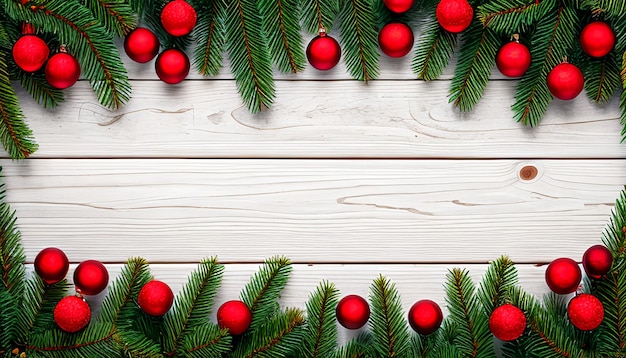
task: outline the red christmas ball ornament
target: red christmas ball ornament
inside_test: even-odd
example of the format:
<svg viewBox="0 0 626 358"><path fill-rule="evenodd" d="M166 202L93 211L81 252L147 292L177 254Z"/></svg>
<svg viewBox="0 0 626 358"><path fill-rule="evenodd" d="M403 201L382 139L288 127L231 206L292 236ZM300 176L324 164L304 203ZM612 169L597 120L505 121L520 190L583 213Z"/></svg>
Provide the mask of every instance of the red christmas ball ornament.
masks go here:
<svg viewBox="0 0 626 358"><path fill-rule="evenodd" d="M569 258L557 258L549 264L545 272L545 279L547 284L552 291L558 294L568 294L576 291L582 278L582 273L578 264L573 260Z"/></svg>
<svg viewBox="0 0 626 358"><path fill-rule="evenodd" d="M341 48L338 42L332 37L326 35L323 31L320 34L311 40L306 49L306 55L309 62L316 69L324 71L334 68L338 63L341 57Z"/></svg>
<svg viewBox="0 0 626 358"><path fill-rule="evenodd" d="M186 53L178 49L172 48L164 51L158 56L155 63L155 67L157 75L163 82L170 84L176 84L182 82L188 75L190 68L190 62Z"/></svg>
<svg viewBox="0 0 626 358"><path fill-rule="evenodd" d="M75 296L68 296L60 300L55 307L53 313L53 319L60 329L66 332L71 333L77 332L86 327L90 323L91 312L90 308L86 301L79 297Z"/></svg>
<svg viewBox="0 0 626 358"><path fill-rule="evenodd" d="M491 314L489 320L489 328L493 335L497 338L504 341L512 341L520 337L523 333L526 327L526 318L522 310L511 304L505 304L496 308Z"/></svg>
<svg viewBox="0 0 626 358"><path fill-rule="evenodd" d="M347 295L338 302L336 309L336 317L338 322L344 327L348 329L358 329L364 326L370 317L370 308L368 302L360 296L356 295Z"/></svg>
<svg viewBox="0 0 626 358"><path fill-rule="evenodd" d="M70 87L76 83L80 76L80 66L76 58L62 50L62 52L57 53L49 59L45 67L45 77L47 82L53 87L59 89L65 89Z"/></svg>
<svg viewBox="0 0 626 358"><path fill-rule="evenodd" d="M570 321L576 328L585 331L589 331L595 329L602 323L604 316L604 309L600 300L591 294L579 294L570 300L567 310L567 314Z"/></svg>
<svg viewBox="0 0 626 358"><path fill-rule="evenodd" d="M414 0L383 0L384 5L391 11L398 14L403 13L407 11L413 6Z"/></svg>
<svg viewBox="0 0 626 358"><path fill-rule="evenodd" d="M412 29L407 24L400 22L392 22L383 26L378 35L378 43L381 50L388 56L395 58L402 57L409 53L414 43L414 35Z"/></svg>
<svg viewBox="0 0 626 358"><path fill-rule="evenodd" d="M65 278L69 268L69 261L65 253L60 249L53 247L42 249L35 258L34 265L35 271L46 284L53 284L58 282Z"/></svg>
<svg viewBox="0 0 626 358"><path fill-rule="evenodd" d="M519 77L526 73L531 63L531 53L527 47L517 41L511 41L500 48L496 58L496 64L499 71L504 75L510 77Z"/></svg>
<svg viewBox="0 0 626 358"><path fill-rule="evenodd" d="M173 0L165 5L161 13L160 18L163 27L167 33L173 36L186 36L192 31L196 24L197 18L196 10L188 3L184 0Z"/></svg>
<svg viewBox="0 0 626 358"><path fill-rule="evenodd" d="M584 27L580 35L580 42L582 50L589 56L598 58L606 55L614 48L616 41L615 33L614 32L610 25L602 21L596 21L591 23L590 23Z"/></svg>
<svg viewBox="0 0 626 358"><path fill-rule="evenodd" d="M138 304L143 311L149 315L154 316L163 316L169 311L173 304L174 300L174 295L170 287L164 282L156 280L153 280L146 283L139 292L137 300Z"/></svg>
<svg viewBox="0 0 626 358"><path fill-rule="evenodd" d="M80 263L76 268L73 275L74 284L78 293L86 295L96 295L103 291L107 287L109 280L109 275L107 269L101 262L94 260L87 260Z"/></svg>
<svg viewBox="0 0 626 358"><path fill-rule="evenodd" d="M452 33L459 33L465 30L471 23L474 16L474 12L472 7L467 0L441 0L437 6L436 11L436 17L441 27L445 30Z"/></svg>
<svg viewBox="0 0 626 358"><path fill-rule="evenodd" d="M443 314L439 305L434 301L426 299L427 300L420 300L413 304L408 313L408 321L413 330L422 335L428 335L436 331L440 326L443 320Z"/></svg>
<svg viewBox="0 0 626 358"><path fill-rule="evenodd" d="M23 37L22 35L15 43L12 48L12 57L17 66L23 71L31 73L37 71L42 68L44 64L48 59L50 51L45 41L34 34L33 24L27 23L22 28Z"/></svg>
<svg viewBox="0 0 626 358"><path fill-rule="evenodd" d="M582 72L579 68L572 64L565 62L554 67L547 77L547 84L550 91L554 97L563 100L570 100L578 96L582 91L584 87L584 77Z"/></svg>
<svg viewBox="0 0 626 358"><path fill-rule="evenodd" d="M611 268L613 261L613 256L609 249L602 245L594 245L586 250L582 258L583 267L586 273L589 277L597 279L607 274Z"/></svg>
<svg viewBox="0 0 626 358"><path fill-rule="evenodd" d="M160 43L156 35L149 29L142 27L138 27L126 36L124 43L124 48L127 55L134 61L140 63L145 63L150 61L158 54Z"/></svg>
<svg viewBox="0 0 626 358"><path fill-rule="evenodd" d="M221 305L217 312L217 319L219 327L228 329L231 334L236 335L240 335L248 329L252 321L252 314L248 306L243 302L239 300L231 300Z"/></svg>

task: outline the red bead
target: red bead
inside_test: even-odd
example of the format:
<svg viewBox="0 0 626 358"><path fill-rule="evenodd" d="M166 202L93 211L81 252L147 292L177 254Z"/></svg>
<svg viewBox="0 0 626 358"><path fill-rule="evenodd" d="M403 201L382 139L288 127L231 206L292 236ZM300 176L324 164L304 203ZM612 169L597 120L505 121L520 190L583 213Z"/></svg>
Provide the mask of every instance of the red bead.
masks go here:
<svg viewBox="0 0 626 358"><path fill-rule="evenodd" d="M581 47L585 53L592 57L600 58L606 55L615 47L616 39L613 29L606 22L600 21L596 21L591 23L590 23L584 27L580 35L580 41Z"/></svg>
<svg viewBox="0 0 626 358"><path fill-rule="evenodd" d="M44 282L48 284L53 284L58 282L65 278L69 268L69 261L66 255L62 250L52 247L41 250L35 258L34 265L35 270Z"/></svg>
<svg viewBox="0 0 626 358"><path fill-rule="evenodd" d="M408 315L408 321L412 328L418 333L422 335L428 335L436 331L440 326L443 320L443 314L439 305L435 302L431 300L419 300L410 309Z"/></svg>
<svg viewBox="0 0 626 358"><path fill-rule="evenodd" d="M341 48L338 42L334 38L327 35L320 35L312 39L308 45L306 51L306 55L309 62L316 69L325 71L334 68L339 62L341 55Z"/></svg>
<svg viewBox="0 0 626 358"><path fill-rule="evenodd" d="M579 294L570 300L567 310L567 314L570 321L576 328L585 331L589 331L595 329L602 323L604 316L604 309L600 300L591 294Z"/></svg>
<svg viewBox="0 0 626 358"><path fill-rule="evenodd" d="M413 6L414 0L383 0L384 3L387 8L391 11L395 13L403 13L407 11Z"/></svg>
<svg viewBox="0 0 626 358"><path fill-rule="evenodd" d="M597 279L607 274L611 269L613 261L613 256L609 249L602 245L594 245L586 250L582 258L583 267L586 273L589 277Z"/></svg>
<svg viewBox="0 0 626 358"><path fill-rule="evenodd" d="M370 315L370 310L368 302L360 296L356 295L348 295L340 300L336 308L336 317L339 323L344 327L348 329L358 329L364 326L368 320Z"/></svg>
<svg viewBox="0 0 626 358"><path fill-rule="evenodd" d="M87 260L80 263L76 268L74 272L73 279L78 293L86 295L96 295L103 291L107 287L109 280L109 275L107 269L101 262L94 260Z"/></svg>
<svg viewBox="0 0 626 358"><path fill-rule="evenodd" d="M467 29L473 20L474 12L472 7L467 0L441 0L436 9L436 16L440 26L450 33L459 33Z"/></svg>
<svg viewBox="0 0 626 358"><path fill-rule="evenodd" d="M163 82L170 84L176 84L182 82L188 75L190 68L190 62L186 53L178 49L172 48L164 51L158 56L155 63L155 67L157 75Z"/></svg>
<svg viewBox="0 0 626 358"><path fill-rule="evenodd" d="M496 308L491 314L489 320L489 328L493 335L497 338L504 341L511 341L520 337L523 333L526 327L526 318L522 310L511 304L505 304Z"/></svg>
<svg viewBox="0 0 626 358"><path fill-rule="evenodd" d="M558 294L568 294L576 291L579 286L582 277L582 273L578 264L573 260L569 258L558 258L551 262L548 266L545 272L545 279L547 284L552 291Z"/></svg>
<svg viewBox="0 0 626 358"><path fill-rule="evenodd" d="M127 55L134 61L140 63L145 63L150 61L158 54L160 43L156 35L151 30L142 27L138 27L126 36L124 43L124 48Z"/></svg>
<svg viewBox="0 0 626 358"><path fill-rule="evenodd" d="M512 41L501 47L496 58L496 63L497 67L502 74L509 77L519 77L526 73L531 63L531 54L528 48L524 45L516 41Z"/></svg>
<svg viewBox="0 0 626 358"><path fill-rule="evenodd" d="M236 335L240 335L248 329L252 321L252 315L250 309L244 302L237 300L231 300L221 305L217 312L217 319L219 327L228 329L231 334Z"/></svg>
<svg viewBox="0 0 626 358"><path fill-rule="evenodd" d="M71 55L63 51L52 56L48 61L45 67L45 78L50 85L58 89L65 89L75 84L80 76L80 66L77 60Z"/></svg>
<svg viewBox="0 0 626 358"><path fill-rule="evenodd" d="M163 27L167 33L173 36L184 36L190 34L197 22L197 14L194 8L184 0L174 0L166 4L161 13L160 17Z"/></svg>
<svg viewBox="0 0 626 358"><path fill-rule="evenodd" d="M403 57L410 52L414 42L414 35L412 29L407 24L399 22L392 22L385 25L380 31L378 37L379 48L388 56L395 58Z"/></svg>
<svg viewBox="0 0 626 358"><path fill-rule="evenodd" d="M152 280L145 284L140 291L137 300L138 304L143 311L149 315L154 316L163 316L169 311L173 304L174 300L174 295L170 287L164 282L156 280Z"/></svg>
<svg viewBox="0 0 626 358"><path fill-rule="evenodd" d="M582 91L584 87L584 76L580 69L574 65L569 63L561 63L553 68L547 77L547 86L554 97L563 100L570 100L578 96Z"/></svg>
<svg viewBox="0 0 626 358"><path fill-rule="evenodd" d="M19 68L24 71L29 73L37 71L42 68L44 64L48 59L49 53L49 49L45 41L35 35L29 34L20 37L13 46L12 50L12 54L14 61Z"/></svg>
<svg viewBox="0 0 626 358"><path fill-rule="evenodd" d="M89 305L82 298L75 296L68 296L60 300L55 307L53 313L53 319L60 329L66 332L71 333L77 332L86 327L89 323L91 315L91 311Z"/></svg>

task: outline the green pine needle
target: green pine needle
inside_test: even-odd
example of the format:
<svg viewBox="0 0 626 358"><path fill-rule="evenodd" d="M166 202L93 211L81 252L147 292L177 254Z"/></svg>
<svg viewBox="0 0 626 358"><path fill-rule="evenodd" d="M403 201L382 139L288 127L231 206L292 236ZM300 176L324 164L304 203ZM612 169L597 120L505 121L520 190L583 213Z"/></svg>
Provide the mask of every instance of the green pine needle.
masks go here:
<svg viewBox="0 0 626 358"><path fill-rule="evenodd" d="M305 66L305 58L300 31L298 1L294 0L259 0L258 4L268 42L268 48L273 60L280 72L287 73L296 73L302 71Z"/></svg>
<svg viewBox="0 0 626 358"><path fill-rule="evenodd" d="M348 71L352 78L366 82L370 80L375 79L379 76L379 62L380 54L378 50L378 41L377 20L374 14L374 8L371 0L345 0L340 12L341 32L341 42L343 50L343 59Z"/></svg>
<svg viewBox="0 0 626 358"><path fill-rule="evenodd" d="M339 292L333 283L323 281L310 296L306 305L307 319L302 347L301 357L310 358L319 358L330 357L337 346L337 340L338 334L337 330L335 309L338 302Z"/></svg>
<svg viewBox="0 0 626 358"><path fill-rule="evenodd" d="M380 357L409 357L410 347L410 338L401 303L400 296L394 284L382 275L375 279L370 287L371 316L369 321L369 325L373 336L372 347Z"/></svg>
<svg viewBox="0 0 626 358"><path fill-rule="evenodd" d="M119 355L119 350L113 339L112 328L112 324L102 322L92 323L86 328L74 334L68 334L55 327L44 331L39 331L30 337L29 344L26 348L26 353L28 357L48 357L57 358L77 357L81 358L102 357L115 357Z"/></svg>
<svg viewBox="0 0 626 358"><path fill-rule="evenodd" d="M84 0L83 5L90 9L94 17L100 21L100 25L104 27L107 33L116 35L117 36L124 36L137 26L137 18L130 5L127 0Z"/></svg>
<svg viewBox="0 0 626 358"><path fill-rule="evenodd" d="M39 276L35 275L25 281L26 284L25 295L21 303L18 336L18 342L30 342L30 337L36 334L52 330L56 328L53 318L53 312L54 308L59 301L68 294L68 290L70 286L65 279L52 285L48 285L43 282Z"/></svg>
<svg viewBox="0 0 626 358"><path fill-rule="evenodd" d="M620 73L620 68L613 52L604 57L599 59L590 59L581 63L581 69L586 79L585 86L587 97L596 103L605 103L609 102L621 84Z"/></svg>
<svg viewBox="0 0 626 358"><path fill-rule="evenodd" d="M197 326L185 337L179 350L178 357L203 358L218 358L222 357L231 350L231 344L232 338L227 329L221 329L215 324L211 323L207 323L203 325Z"/></svg>
<svg viewBox="0 0 626 358"><path fill-rule="evenodd" d="M3 354L12 350L14 341L16 340L19 317L19 300L11 294L4 285L0 285L0 356L3 356Z"/></svg>
<svg viewBox="0 0 626 358"><path fill-rule="evenodd" d="M321 29L325 29L327 33L331 31L334 21L340 10L340 0L300 0L301 14L303 27L309 34L318 34Z"/></svg>
<svg viewBox="0 0 626 358"><path fill-rule="evenodd" d="M213 76L217 75L222 67L223 58L222 54L224 50L225 42L225 35L224 20L226 7L223 1L202 0L195 3L198 8L198 19L195 29L193 33L194 39L197 44L194 51L194 65L200 74L207 76Z"/></svg>
<svg viewBox="0 0 626 358"><path fill-rule="evenodd" d="M411 66L413 72L417 75L418 79L429 81L437 79L443 72L449 61L455 49L457 40L457 36L442 29L434 15L427 19L427 21L422 28L422 32L418 40Z"/></svg>
<svg viewBox="0 0 626 358"><path fill-rule="evenodd" d="M343 346L335 350L334 354L330 357L337 358L362 358L375 357L375 353L372 352L372 335L366 331L362 331L357 337L350 340Z"/></svg>
<svg viewBox="0 0 626 358"><path fill-rule="evenodd" d="M55 88L48 84L43 73L28 74L19 70L18 75L21 86L41 105L45 108L53 108L64 101L64 96L63 91Z"/></svg>
<svg viewBox="0 0 626 358"><path fill-rule="evenodd" d="M493 310L499 306L508 302L510 289L518 283L517 271L512 260L507 256L503 256L498 259L490 263L477 292L478 296L487 315L490 315Z"/></svg>
<svg viewBox="0 0 626 358"><path fill-rule="evenodd" d="M478 7L477 12L477 17L484 25L499 33L509 36L527 27L531 26L541 18L549 14L557 3L553 0L546 0L542 1L530 0L495 0L485 2Z"/></svg>

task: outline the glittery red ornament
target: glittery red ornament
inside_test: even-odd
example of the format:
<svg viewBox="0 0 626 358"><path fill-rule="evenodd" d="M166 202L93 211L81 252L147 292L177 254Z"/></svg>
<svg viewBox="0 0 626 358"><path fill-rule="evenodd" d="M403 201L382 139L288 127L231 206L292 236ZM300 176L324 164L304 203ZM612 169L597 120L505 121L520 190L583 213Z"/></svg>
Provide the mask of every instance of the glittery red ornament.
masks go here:
<svg viewBox="0 0 626 358"><path fill-rule="evenodd" d="M383 26L378 35L378 43L381 50L388 56L395 58L403 57L410 52L414 42L414 35L412 29L407 24L400 22L392 22Z"/></svg>
<svg viewBox="0 0 626 358"><path fill-rule="evenodd" d="M526 73L531 63L531 53L527 47L517 41L511 41L500 48L496 58L496 63L497 67L502 74L509 77L519 77Z"/></svg>
<svg viewBox="0 0 626 358"><path fill-rule="evenodd" d="M338 42L333 37L329 36L324 33L322 33L311 40L306 49L306 55L309 62L316 69L325 71L334 68L338 63L341 57L341 48Z"/></svg>
<svg viewBox="0 0 626 358"><path fill-rule="evenodd" d="M348 329L358 329L364 326L370 317L370 308L368 302L360 296L356 295L349 295L342 298L338 303L336 309L336 317L338 322L344 327Z"/></svg>
<svg viewBox="0 0 626 358"><path fill-rule="evenodd" d="M35 271L46 284L53 284L58 282L65 278L69 268L69 261L66 255L62 250L52 247L42 249L35 258L34 265Z"/></svg>
<svg viewBox="0 0 626 358"><path fill-rule="evenodd" d="M77 292L86 295L96 295L103 291L107 287L109 280L109 275L107 269L101 262L94 260L87 260L80 263L75 269L73 277Z"/></svg>
<svg viewBox="0 0 626 358"><path fill-rule="evenodd" d="M590 23L584 27L580 35L580 41L581 47L585 53L592 57L600 58L606 55L614 48L616 41L615 33L611 27L606 22L600 21L597 21Z"/></svg>
<svg viewBox="0 0 626 358"><path fill-rule="evenodd" d="M504 341L511 341L520 337L523 333L526 327L526 318L522 310L511 304L505 304L496 308L491 314L489 320L489 328L493 335L497 338Z"/></svg>
<svg viewBox="0 0 626 358"><path fill-rule="evenodd" d="M197 22L197 17L196 10L188 3L184 0L173 0L165 5L161 13L160 17L163 27L167 33L173 36L184 36L190 34Z"/></svg>
<svg viewBox="0 0 626 358"><path fill-rule="evenodd" d="M558 294L568 294L576 291L579 286L582 277L582 273L578 264L573 260L569 258L557 258L549 264L545 272L545 279L547 284L552 291Z"/></svg>
<svg viewBox="0 0 626 358"><path fill-rule="evenodd" d="M607 274L611 268L613 261L613 256L609 249L602 245L594 245L586 250L582 258L583 267L586 273L589 277L597 279Z"/></svg>
<svg viewBox="0 0 626 358"><path fill-rule="evenodd" d="M437 6L436 11L436 17L441 27L447 31L453 33L458 33L464 31L472 23L474 12L472 7L467 0L441 0Z"/></svg>
<svg viewBox="0 0 626 358"><path fill-rule="evenodd" d="M26 22L22 29L23 36L20 37L15 43L12 48L12 57L17 66L23 71L31 73L37 71L42 68L44 64L48 59L50 51L45 41L34 34L34 28L32 24Z"/></svg>
<svg viewBox="0 0 626 358"><path fill-rule="evenodd" d="M443 314L439 305L435 302L431 300L426 299L424 300L420 300L413 304L408 313L408 321L413 330L422 335L428 335L436 331L440 326L443 320Z"/></svg>
<svg viewBox="0 0 626 358"><path fill-rule="evenodd" d="M158 56L155 63L155 67L157 75L163 82L170 84L176 84L182 82L188 75L190 68L190 62L186 53L178 49L172 48L164 51Z"/></svg>
<svg viewBox="0 0 626 358"><path fill-rule="evenodd" d="M45 77L47 82L53 87L59 89L65 89L75 84L80 76L80 66L77 60L71 55L65 52L59 52L51 57L48 61L45 67Z"/></svg>
<svg viewBox="0 0 626 358"><path fill-rule="evenodd" d="M174 299L174 295L170 287L164 282L156 280L153 280L146 283L141 289L138 295L137 302L141 309L150 316L162 316L166 314L173 304Z"/></svg>
<svg viewBox="0 0 626 358"><path fill-rule="evenodd" d="M554 67L547 77L547 84L549 89L553 96L562 100L570 100L578 96L582 91L584 87L584 78L583 74L579 68L572 64L565 62Z"/></svg>
<svg viewBox="0 0 626 358"><path fill-rule="evenodd" d="M413 6L414 0L383 0L384 5L391 11L395 13L403 13L407 11Z"/></svg>
<svg viewBox="0 0 626 358"><path fill-rule="evenodd" d="M126 36L124 43L124 48L127 55L134 61L140 63L145 63L150 61L158 54L160 43L156 35L149 29L142 27L138 27Z"/></svg>
<svg viewBox="0 0 626 358"><path fill-rule="evenodd" d="M567 310L567 314L570 321L576 328L585 331L589 331L595 329L602 323L604 316L604 309L600 300L591 294L579 294L570 300Z"/></svg>
<svg viewBox="0 0 626 358"><path fill-rule="evenodd" d="M86 301L79 297L75 296L68 296L60 300L55 307L53 313L53 318L55 322L61 330L71 333L78 332L89 324L91 313L90 308Z"/></svg>
<svg viewBox="0 0 626 358"><path fill-rule="evenodd" d="M248 329L252 321L252 315L250 309L244 302L237 300L231 300L221 305L217 312L217 317L218 325L222 328L227 328L232 335L240 335Z"/></svg>

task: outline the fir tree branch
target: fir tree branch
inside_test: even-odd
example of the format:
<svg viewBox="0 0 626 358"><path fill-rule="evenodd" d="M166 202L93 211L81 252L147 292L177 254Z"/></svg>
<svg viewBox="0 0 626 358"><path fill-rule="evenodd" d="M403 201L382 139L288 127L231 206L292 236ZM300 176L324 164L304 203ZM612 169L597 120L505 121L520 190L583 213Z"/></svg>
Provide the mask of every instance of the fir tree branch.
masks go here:
<svg viewBox="0 0 626 358"><path fill-rule="evenodd" d="M184 340L179 350L180 354L177 356L184 357L195 357L199 358L222 357L231 350L231 344L232 338L227 329L220 329L216 324L208 323L201 326L197 326L190 334L186 335Z"/></svg>
<svg viewBox="0 0 626 358"><path fill-rule="evenodd" d="M19 308L18 299L12 294L8 290L5 285L0 285L0 356L4 356L4 353L11 351L13 347L13 344L16 338L19 319Z"/></svg>
<svg viewBox="0 0 626 358"><path fill-rule="evenodd" d="M620 75L620 69L613 52L604 57L599 59L593 59L589 58L587 61L581 61L581 69L584 75L585 81L586 96L596 103L605 103L609 102L621 84Z"/></svg>
<svg viewBox="0 0 626 358"><path fill-rule="evenodd" d="M300 0L301 14L302 18L301 21L305 30L311 34L319 34L320 29L324 29L328 32L330 32L334 21L340 10L340 0Z"/></svg>
<svg viewBox="0 0 626 358"><path fill-rule="evenodd" d="M337 330L335 310L338 300L339 293L334 284L323 281L310 296L306 305L308 318L303 340L301 356L308 358L319 358L330 357L337 345L337 338L338 334Z"/></svg>
<svg viewBox="0 0 626 358"><path fill-rule="evenodd" d="M435 80L441 75L454 51L457 41L456 35L443 30L434 16L431 16L427 21L419 38L417 41L417 45L411 65L412 71L416 74L418 79L422 79L428 81Z"/></svg>
<svg viewBox="0 0 626 358"><path fill-rule="evenodd" d="M623 128L621 132L622 138L622 142L626 141L626 52L622 52L622 69L620 73L621 80L622 86L622 91L620 97L620 102L619 106L620 110L620 122Z"/></svg>
<svg viewBox="0 0 626 358"><path fill-rule="evenodd" d="M517 271L512 260L507 256L501 256L498 260L491 262L485 274L477 292L478 296L486 314L490 315L493 310L499 306L507 302L510 290L514 286L518 283Z"/></svg>
<svg viewBox="0 0 626 358"><path fill-rule="evenodd" d="M555 4L554 0L496 0L485 2L478 7L477 16L484 26L492 29L495 31L509 36L514 33L522 31L523 28L530 26L535 23L541 18L548 15L551 11Z"/></svg>
<svg viewBox="0 0 626 358"><path fill-rule="evenodd" d="M105 29L107 33L119 36L124 36L137 26L137 19L130 4L125 0L84 0L83 3L86 7L90 9L93 15Z"/></svg>
<svg viewBox="0 0 626 358"><path fill-rule="evenodd" d="M344 50L343 53L344 62L352 78L365 82L377 78L379 74L379 66L378 62L380 57L378 50L376 17L374 16L373 7L371 0L345 0L342 7L339 15L341 24L341 43Z"/></svg>
<svg viewBox="0 0 626 358"><path fill-rule="evenodd" d="M29 343L26 347L26 352L29 357L36 357L40 356L65 358L68 357L114 357L119 355L118 347L113 340L112 327L110 323L99 322L90 324L86 329L74 334L68 334L56 328L38 332L32 335Z"/></svg>
<svg viewBox="0 0 626 358"><path fill-rule="evenodd" d="M198 19L195 30L193 33L195 42L198 44L195 48L194 53L194 65L197 69L199 73L205 76L214 76L218 74L222 66L223 59L222 54L225 44L225 35L224 20L226 7L223 1L202 0L196 2L198 9Z"/></svg>
<svg viewBox="0 0 626 358"><path fill-rule="evenodd" d="M28 74L19 70L18 75L21 86L41 105L45 108L53 108L64 101L64 95L62 90L56 89L49 85L45 78L45 76L41 73Z"/></svg>
<svg viewBox="0 0 626 358"><path fill-rule="evenodd" d="M330 357L337 358L360 358L375 357L375 353L372 352L372 337L370 333L366 331L360 333L357 337L349 341L343 346L335 350L334 354Z"/></svg>
<svg viewBox="0 0 626 358"><path fill-rule="evenodd" d="M48 285L43 282L39 276L36 275L25 280L25 295L21 302L17 342L22 343L30 342L30 338L35 334L41 333L41 331L49 331L55 328L55 324L53 318L53 311L56 304L68 293L69 285L65 279L52 285Z"/></svg>
<svg viewBox="0 0 626 358"><path fill-rule="evenodd" d="M296 73L304 70L305 58L300 31L298 2L295 0L259 0L258 5L263 22L263 26L268 39L268 47L274 63L276 64L279 71L286 73Z"/></svg>
<svg viewBox="0 0 626 358"><path fill-rule="evenodd" d="M403 313L399 294L394 284L382 275L375 279L370 288L370 299L372 310L369 325L373 334L372 349L381 357L408 357L409 349L409 335Z"/></svg>

